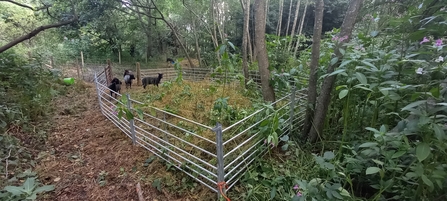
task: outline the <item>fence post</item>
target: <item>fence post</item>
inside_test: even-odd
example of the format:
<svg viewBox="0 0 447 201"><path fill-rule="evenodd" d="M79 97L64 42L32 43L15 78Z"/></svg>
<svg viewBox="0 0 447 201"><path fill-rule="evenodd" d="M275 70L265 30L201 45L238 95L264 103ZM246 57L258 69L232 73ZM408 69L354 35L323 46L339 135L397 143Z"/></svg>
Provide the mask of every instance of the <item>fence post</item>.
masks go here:
<svg viewBox="0 0 447 201"><path fill-rule="evenodd" d="M136 76L137 82L137 86L141 86L142 85L141 80L140 64L138 61L136 64L136 70L137 78Z"/></svg>
<svg viewBox="0 0 447 201"><path fill-rule="evenodd" d="M164 130L166 132L168 132L167 129L166 117L166 113L164 111L163 114L163 122L164 120L163 124ZM166 133L164 135L164 141L166 142L165 145L165 149L170 149L170 147L168 147L169 139ZM166 155L168 155L171 153L167 152Z"/></svg>
<svg viewBox="0 0 447 201"><path fill-rule="evenodd" d="M129 120L130 125L130 129L132 138L132 142L134 146L136 143L136 137L134 123L134 119L130 119L132 120ZM131 111L131 101L130 96L127 92L126 94L127 100L127 106L130 113Z"/></svg>
<svg viewBox="0 0 447 201"><path fill-rule="evenodd" d="M222 193L225 194L226 192L226 185L223 185L224 183L221 183L225 181L224 162L224 157L223 159L224 154L223 145L222 130L222 126L220 123L216 123L216 127L213 128L213 130L216 134L216 142L217 152L216 151L217 158L217 175L218 195L218 199L220 199L222 195L220 193L220 184L222 189Z"/></svg>
<svg viewBox="0 0 447 201"><path fill-rule="evenodd" d="M289 120L290 128L289 133L291 133L293 128L294 113L295 107L295 101L296 87L294 82L291 90L291 94L290 101L291 101L290 106L290 111Z"/></svg>
<svg viewBox="0 0 447 201"><path fill-rule="evenodd" d="M94 80L96 88L97 94L98 99L100 108L102 114L104 115L103 107L102 104L101 97L98 84L98 79L96 71L94 75Z"/></svg>

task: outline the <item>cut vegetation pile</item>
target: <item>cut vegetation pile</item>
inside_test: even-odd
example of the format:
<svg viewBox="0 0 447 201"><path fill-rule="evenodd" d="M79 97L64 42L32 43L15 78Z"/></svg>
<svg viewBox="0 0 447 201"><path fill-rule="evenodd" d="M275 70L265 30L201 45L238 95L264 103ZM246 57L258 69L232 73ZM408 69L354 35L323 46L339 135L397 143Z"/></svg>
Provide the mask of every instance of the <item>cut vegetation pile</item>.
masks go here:
<svg viewBox="0 0 447 201"><path fill-rule="evenodd" d="M206 80L198 82L186 81L179 83L172 81L164 81L158 88L154 85L150 85L144 89L140 86L136 86L128 90L124 89L121 93L130 93L131 98L142 102L152 106L180 116L197 122L203 124L213 126L211 121L212 117L212 113L216 100L222 97L228 97L227 103L235 111L242 109L248 110L248 108L252 107L252 101L241 93L239 85L233 83L225 86ZM229 126L229 123L220 122L225 126Z"/></svg>

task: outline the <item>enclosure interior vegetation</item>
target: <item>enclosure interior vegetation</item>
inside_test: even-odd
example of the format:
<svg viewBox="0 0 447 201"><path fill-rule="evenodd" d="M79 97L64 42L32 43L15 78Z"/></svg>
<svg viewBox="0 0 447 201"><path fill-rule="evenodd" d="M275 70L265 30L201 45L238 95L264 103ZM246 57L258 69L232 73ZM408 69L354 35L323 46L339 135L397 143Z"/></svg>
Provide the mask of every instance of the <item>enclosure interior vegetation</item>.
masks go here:
<svg viewBox="0 0 447 201"><path fill-rule="evenodd" d="M0 200L64 200L70 198L78 200L180 200L215 200L217 194L219 199L234 200L447 200L447 117L447 50L447 6L444 0L314 0L146 0L46 1L0 0L0 142ZM117 98L110 96L110 85L113 77L123 81ZM142 86L141 79L164 74L159 85ZM137 75L131 88L126 88L123 77L124 69ZM75 84L64 82L64 78L75 78ZM93 127L85 124L87 118L96 123ZM70 166L70 172L59 171Z"/></svg>

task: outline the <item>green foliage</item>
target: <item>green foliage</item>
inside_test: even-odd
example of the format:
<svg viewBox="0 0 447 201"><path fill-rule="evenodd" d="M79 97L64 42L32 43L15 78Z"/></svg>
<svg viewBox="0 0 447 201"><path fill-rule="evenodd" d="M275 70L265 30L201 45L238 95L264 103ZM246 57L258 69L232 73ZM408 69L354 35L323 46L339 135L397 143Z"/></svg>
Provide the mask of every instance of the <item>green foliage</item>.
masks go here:
<svg viewBox="0 0 447 201"><path fill-rule="evenodd" d="M54 189L54 185L41 185L41 183L35 178L37 177L28 177L25 181L21 186L5 186L0 192L0 200L16 201L23 200L36 200L37 198L37 194L39 194L45 192L53 191Z"/></svg>
<svg viewBox="0 0 447 201"><path fill-rule="evenodd" d="M125 120L130 120L134 119L135 115L133 114L136 113L139 118L142 119L143 119L143 112L140 108L136 107L136 108L129 109L127 105L128 105L128 100L126 96L121 96L120 103L116 103L118 104L116 106L112 108L116 112L115 116L116 114L120 120L123 116L127 119Z"/></svg>

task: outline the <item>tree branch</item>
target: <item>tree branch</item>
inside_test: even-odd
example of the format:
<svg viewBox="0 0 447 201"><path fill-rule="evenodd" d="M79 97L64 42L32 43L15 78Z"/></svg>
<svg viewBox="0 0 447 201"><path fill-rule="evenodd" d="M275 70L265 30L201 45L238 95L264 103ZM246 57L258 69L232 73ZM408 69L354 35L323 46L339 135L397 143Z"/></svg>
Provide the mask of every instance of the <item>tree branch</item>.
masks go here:
<svg viewBox="0 0 447 201"><path fill-rule="evenodd" d="M28 5L27 5L17 2L10 0L0 0L1 1L8 2L24 8L27 8L32 10L35 11L36 9Z"/></svg>
<svg viewBox="0 0 447 201"><path fill-rule="evenodd" d="M52 6L50 5L48 5L42 4L45 5L39 8L34 8L28 5L17 2L10 0L0 0L0 1L7 2L14 4L21 7L29 9L35 11L37 11L49 8L50 7Z"/></svg>
<svg viewBox="0 0 447 201"><path fill-rule="evenodd" d="M35 36L42 31L46 30L47 29L54 28L70 24L77 21L78 19L76 15L75 16L72 20L71 18L71 20L49 25L41 26L27 34L18 38L11 42L1 47L0 48L0 53L1 53L18 44L22 42Z"/></svg>

